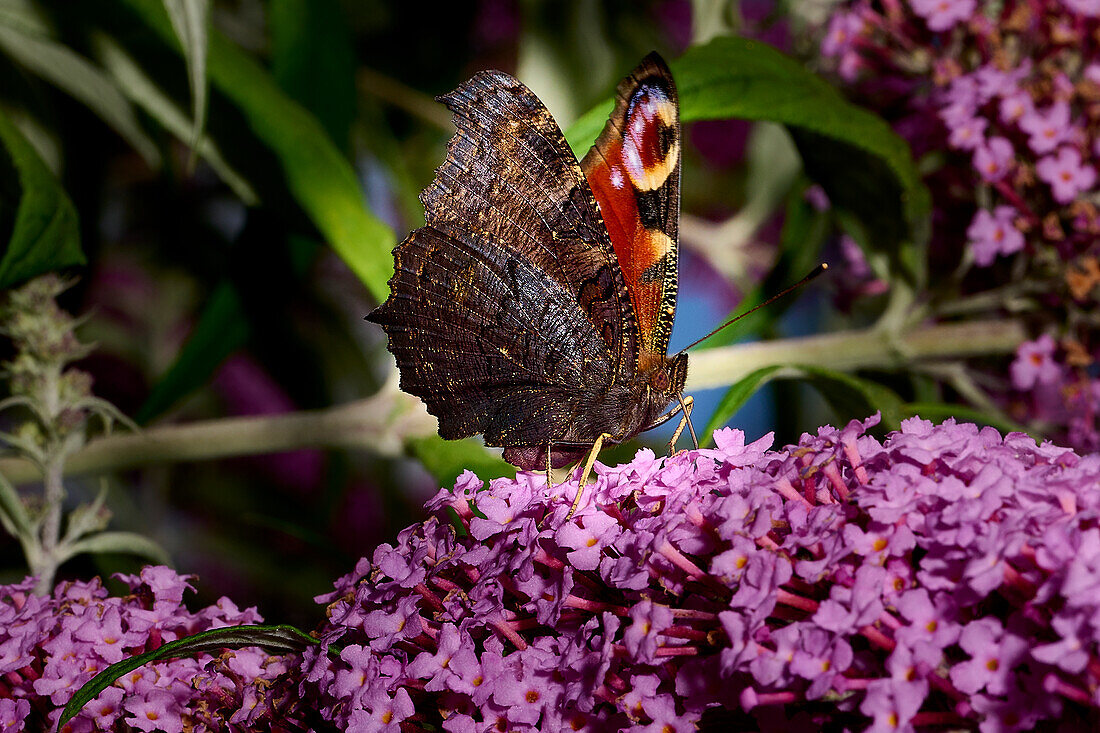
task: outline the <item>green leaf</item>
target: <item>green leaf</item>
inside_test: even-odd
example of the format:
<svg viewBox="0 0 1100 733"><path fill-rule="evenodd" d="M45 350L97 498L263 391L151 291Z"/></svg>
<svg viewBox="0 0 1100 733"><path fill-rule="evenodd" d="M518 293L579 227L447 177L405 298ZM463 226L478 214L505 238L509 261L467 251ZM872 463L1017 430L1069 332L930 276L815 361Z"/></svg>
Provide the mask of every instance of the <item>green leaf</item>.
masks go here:
<svg viewBox="0 0 1100 733"><path fill-rule="evenodd" d="M103 553L121 553L137 555L163 565L170 564L170 559L166 551L159 545L143 535L129 532L113 531L90 535L65 547L61 555L62 560L86 553L92 554Z"/></svg>
<svg viewBox="0 0 1100 733"><path fill-rule="evenodd" d="M290 625L246 625L214 629L164 644L156 649L109 666L86 683L74 694L62 712L57 727L58 731L91 701L116 680L150 662L170 658L187 657L229 649L258 647L275 654L298 652L319 643L316 639Z"/></svg>
<svg viewBox="0 0 1100 733"><path fill-rule="evenodd" d="M247 342L249 330L240 299L234 287L228 281L218 285L210 297L191 335L167 373L157 383L135 417L138 423L143 424L169 409L182 397L206 383L219 365L232 353Z"/></svg>
<svg viewBox="0 0 1100 733"><path fill-rule="evenodd" d="M1017 432L1030 434L1037 440L1041 440L1043 436L1029 430L1024 426L1002 415L961 405L935 402L911 402L902 405L902 412L905 417L917 417L938 422L948 418L955 418L961 421L973 422L980 425L987 425L995 428L1003 433Z"/></svg>
<svg viewBox="0 0 1100 733"><path fill-rule="evenodd" d="M190 141L192 152L192 161L203 133L205 122L208 91L206 72L207 42L207 31L209 8L209 0L162 0L183 53L188 72L188 79L192 97L192 116L193 124L190 136Z"/></svg>
<svg viewBox="0 0 1100 733"><path fill-rule="evenodd" d="M195 327L176 360L155 386L135 417L138 424L144 424L171 408L178 400L206 383L217 368L229 355L246 343L249 331L238 295L232 285L224 281L214 290Z"/></svg>
<svg viewBox="0 0 1100 733"><path fill-rule="evenodd" d="M94 38L98 54L104 66L129 98L180 140L187 140L192 134L196 124L181 109L144 71L135 59L131 56L111 37L98 33ZM217 145L205 134L200 131L199 137L192 141L192 150L203 158L218 175L246 205L253 206L259 203L259 197L251 184L226 161Z"/></svg>
<svg viewBox="0 0 1100 733"><path fill-rule="evenodd" d="M33 525L24 505L15 488L6 478L0 475L0 519L7 530L22 543L33 542L35 533Z"/></svg>
<svg viewBox="0 0 1100 733"><path fill-rule="evenodd" d="M86 263L80 245L80 235L76 210L66 193L32 146L7 117L0 113L0 207L0 240L4 243L0 257L0 289L8 288L43 273Z"/></svg>
<svg viewBox="0 0 1100 733"><path fill-rule="evenodd" d="M130 104L110 78L85 58L73 52L70 48L46 35L44 27L35 19L28 18L24 23L16 14L0 13L0 50L20 65L64 91L88 107L131 144L152 168L160 166L160 154L152 141L141 128Z"/></svg>
<svg viewBox="0 0 1100 733"><path fill-rule="evenodd" d="M350 130L356 116L358 95L355 84L356 59L348 20L338 0L273 0L267 5L271 40L271 56L272 74L280 86L296 101L315 115L340 150L347 150L350 142Z"/></svg>
<svg viewBox="0 0 1100 733"><path fill-rule="evenodd" d="M876 382L844 372L807 365L792 365L805 375L805 380L816 388L835 411L839 419L844 420L864 417L876 411L881 412L883 426L890 429L897 429L903 416L903 401L894 391Z"/></svg>
<svg viewBox="0 0 1100 733"><path fill-rule="evenodd" d="M484 480L500 477L515 477L516 468L486 450L480 442L471 438L454 441L446 440L436 435L410 439L407 443L412 452L443 488L453 486L457 477L466 470L472 471Z"/></svg>
<svg viewBox="0 0 1100 733"><path fill-rule="evenodd" d="M778 365L773 365L756 370L732 385L723 396L710 419L704 431L703 446L713 445L713 432L727 423L758 389L768 382L772 380L783 367Z"/></svg>
<svg viewBox="0 0 1100 733"><path fill-rule="evenodd" d="M923 247L927 240L931 201L905 142L882 119L844 100L832 86L804 68L799 62L758 41L725 36L692 48L670 64L678 87L683 121L735 118L774 121L786 125L799 148L808 174L823 186L837 209L853 211L872 230L871 246L891 254L900 269L913 259L898 249L902 243ZM575 151L587 150L603 125L611 106L609 101L586 114L568 130L567 137Z"/></svg>
<svg viewBox="0 0 1100 733"><path fill-rule="evenodd" d="M269 73L222 35L212 31L209 38L208 71L211 84L238 109L256 136L280 161L288 190L336 252L359 278L379 303L389 296L388 281L393 269L391 250L395 240L392 230L368 210L354 171L347 160L332 142L316 119L281 90ZM175 46L177 42L169 20L157 0L123 0L164 41Z"/></svg>

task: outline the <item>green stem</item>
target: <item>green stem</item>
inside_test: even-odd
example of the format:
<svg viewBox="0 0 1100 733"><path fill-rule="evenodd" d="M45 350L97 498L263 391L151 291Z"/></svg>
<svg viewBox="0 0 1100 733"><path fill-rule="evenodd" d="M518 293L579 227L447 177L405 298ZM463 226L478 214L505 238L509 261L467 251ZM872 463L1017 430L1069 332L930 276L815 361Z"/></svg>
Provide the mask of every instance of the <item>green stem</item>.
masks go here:
<svg viewBox="0 0 1100 733"><path fill-rule="evenodd" d="M221 419L153 428L139 433L107 436L92 441L69 458L64 467L65 475L91 474L155 464L216 459L244 455L255 455L306 448L346 448L365 449L381 455L400 456L406 439L430 435L436 431L436 423L416 398L398 391L394 383L369 398L327 409L279 415ZM21 459L2 459L0 471L14 484L42 479L42 473L31 462Z"/></svg>
<svg viewBox="0 0 1100 733"><path fill-rule="evenodd" d="M1021 323L1009 320L989 320L920 326L898 335L877 328L774 341L746 343L701 351L691 355L687 391L730 385L758 369L772 365L808 364L840 371L871 368L888 369L910 366L915 362L1010 354L1028 337Z"/></svg>
<svg viewBox="0 0 1100 733"><path fill-rule="evenodd" d="M36 567L30 568L32 574L38 576L34 591L41 596L50 592L59 563L57 549L60 538L61 517L65 494L63 481L64 461L53 456L46 462L43 483L45 513L43 519L38 550L34 555Z"/></svg>

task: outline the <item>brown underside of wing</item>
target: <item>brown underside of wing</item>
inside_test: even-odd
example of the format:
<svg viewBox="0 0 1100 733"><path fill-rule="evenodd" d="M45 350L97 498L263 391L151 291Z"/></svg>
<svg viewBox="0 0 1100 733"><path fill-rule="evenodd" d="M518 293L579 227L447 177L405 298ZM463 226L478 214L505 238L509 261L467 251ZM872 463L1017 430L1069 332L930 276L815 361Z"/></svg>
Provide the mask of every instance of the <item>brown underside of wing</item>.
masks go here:
<svg viewBox="0 0 1100 733"><path fill-rule="evenodd" d="M421 195L428 222L396 247L390 298L368 317L386 330L401 373L401 388L423 399L448 439L483 433L487 444L509 448L507 455L527 465L548 443L565 442L556 453L559 459L606 432L625 440L647 425L658 406L636 379L640 346L635 310L619 261L587 179L546 108L523 84L501 72L482 72L442 99L453 111L457 131L433 182Z"/></svg>
<svg viewBox="0 0 1100 733"><path fill-rule="evenodd" d="M455 439L482 432L489 445L545 445L547 441L588 439L574 434L578 416L606 391L615 378L605 342L562 286L547 278L527 261L495 242L472 238L460 231L443 232L428 226L415 231L395 249L395 271L390 299L368 317L386 328L401 374L400 388L423 399L431 413L439 418L441 436Z"/></svg>

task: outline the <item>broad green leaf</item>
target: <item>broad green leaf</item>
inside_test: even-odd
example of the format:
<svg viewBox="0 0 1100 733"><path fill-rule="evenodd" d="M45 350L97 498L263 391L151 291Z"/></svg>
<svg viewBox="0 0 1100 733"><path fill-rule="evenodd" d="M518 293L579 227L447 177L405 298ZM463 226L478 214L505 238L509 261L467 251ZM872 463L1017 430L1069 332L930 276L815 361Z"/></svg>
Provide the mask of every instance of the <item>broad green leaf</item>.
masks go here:
<svg viewBox="0 0 1100 733"><path fill-rule="evenodd" d="M922 247L927 239L931 196L921 181L907 145L882 119L844 100L835 89L791 58L762 42L725 36L689 49L670 65L678 87L683 121L734 118L775 121L787 126L799 148L808 174L822 185L836 208L853 210L872 231L871 246L880 251L891 252L899 268L913 259L898 250L902 243ZM575 151L586 151L603 125L611 106L609 101L586 114L568 130L567 137Z"/></svg>
<svg viewBox="0 0 1100 733"><path fill-rule="evenodd" d="M170 564L170 558L164 549L159 545L143 535L129 532L111 531L90 535L67 546L64 551L62 559L67 559L85 553L95 554L100 553L120 553L131 554L146 558L158 564Z"/></svg>
<svg viewBox="0 0 1100 733"><path fill-rule="evenodd" d="M206 72L207 40L207 30L210 0L162 0L183 53L188 72L188 79L192 97L192 116L193 124L190 137L193 160L204 129L208 91Z"/></svg>
<svg viewBox="0 0 1100 733"><path fill-rule="evenodd" d="M31 145L8 118L0 112L0 244L3 248L0 257L0 289L8 288L43 273L82 264L86 261L80 247L80 235L76 210L64 190Z"/></svg>
<svg viewBox="0 0 1100 733"><path fill-rule="evenodd" d="M86 683L74 694L62 712L57 727L58 731L111 684L126 674L150 662L164 659L195 656L200 654L216 652L220 650L259 647L274 654L280 654L297 652L319 643L316 639L292 626L286 625L246 625L214 629L164 644L156 649L109 666Z"/></svg>
<svg viewBox="0 0 1100 733"><path fill-rule="evenodd" d="M267 5L271 40L271 59L272 73L279 86L296 101L315 115L340 150L348 150L351 126L356 116L357 93L355 85L356 62L349 22L338 0L273 0Z"/></svg>
<svg viewBox="0 0 1100 733"><path fill-rule="evenodd" d="M139 64L111 37L97 33L94 39L102 62L128 97L179 139L186 140L193 134L196 125L154 81L147 76ZM259 204L259 197L249 182L228 163L215 143L200 130L198 140L192 140L192 150L202 157L226 184L234 191L244 204L251 206Z"/></svg>
<svg viewBox="0 0 1100 733"><path fill-rule="evenodd" d="M1004 433L1017 432L1030 434L1037 440L1041 440L1043 436L1004 416L987 411L956 404L952 404L933 402L912 402L902 405L902 412L905 417L917 417L938 422L950 418L991 426Z"/></svg>
<svg viewBox="0 0 1100 733"><path fill-rule="evenodd" d="M723 396L704 430L703 446L713 445L713 432L727 423L749 399L754 394L765 384L773 379L783 367L776 365L759 369L749 374L731 386Z"/></svg>
<svg viewBox="0 0 1100 733"><path fill-rule="evenodd" d="M221 34L212 31L209 38L208 71L211 84L239 110L256 136L280 161L288 190L332 247L364 284L379 303L389 295L388 282L393 266L391 250L395 240L392 230L369 211L351 165L332 142L315 118L282 91L268 72ZM156 0L122 0L165 42L175 47L177 43L171 24L162 7Z"/></svg>
<svg viewBox="0 0 1100 733"><path fill-rule="evenodd" d="M238 294L231 284L224 282L216 287L187 342L165 376L160 379L135 417L137 422L143 424L172 407L178 399L205 384L221 362L247 341L249 330Z"/></svg>
<svg viewBox="0 0 1100 733"><path fill-rule="evenodd" d="M902 400L894 391L876 382L849 373L802 364L792 366L804 373L805 380L816 388L837 413L839 419L844 420L864 417L876 411L881 412L883 426L890 429L896 429L904 416Z"/></svg>
<svg viewBox="0 0 1100 733"><path fill-rule="evenodd" d="M0 14L0 51L28 70L56 86L88 107L131 144L152 168L159 167L161 160L157 148L140 126L130 104L110 78L85 58L75 53L68 47L44 34L43 26L13 21L12 15Z"/></svg>
<svg viewBox="0 0 1100 733"><path fill-rule="evenodd" d="M411 439L408 444L412 452L443 488L453 486L458 476L465 470L471 470L484 480L505 476L514 477L517 469L486 450L477 440L469 438L455 441L446 440L436 435Z"/></svg>

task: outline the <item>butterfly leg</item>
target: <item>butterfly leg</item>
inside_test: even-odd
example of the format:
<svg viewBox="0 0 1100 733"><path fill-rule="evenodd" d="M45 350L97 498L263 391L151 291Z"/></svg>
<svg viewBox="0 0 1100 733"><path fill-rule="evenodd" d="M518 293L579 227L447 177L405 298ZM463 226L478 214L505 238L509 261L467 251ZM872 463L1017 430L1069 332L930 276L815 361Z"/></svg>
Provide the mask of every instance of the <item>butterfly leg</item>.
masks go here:
<svg viewBox="0 0 1100 733"><path fill-rule="evenodd" d="M585 484L591 472L598 454L602 447L604 440L613 437L608 433L602 433L596 440L586 460L579 482L576 496L570 509L563 522L568 522L576 512L579 506L583 493Z"/></svg>
<svg viewBox="0 0 1100 733"><path fill-rule="evenodd" d="M548 491L553 486L552 479L551 450L552 443L548 441L546 452L546 463L545 467L546 477L546 486Z"/></svg>
<svg viewBox="0 0 1100 733"><path fill-rule="evenodd" d="M689 430L693 442L694 448L698 449L699 445L696 434L690 419L694 401L690 395L685 398L678 397L683 415L669 443L669 452L670 456L674 452L676 443L686 426Z"/></svg>

